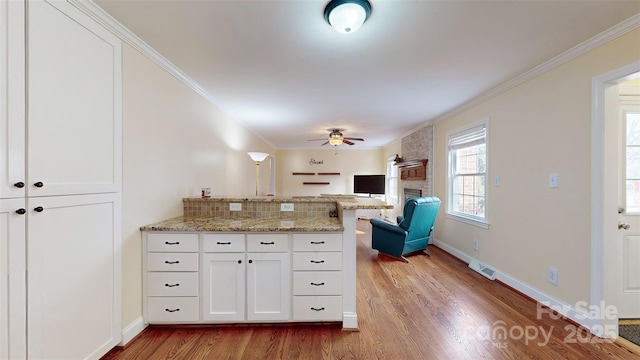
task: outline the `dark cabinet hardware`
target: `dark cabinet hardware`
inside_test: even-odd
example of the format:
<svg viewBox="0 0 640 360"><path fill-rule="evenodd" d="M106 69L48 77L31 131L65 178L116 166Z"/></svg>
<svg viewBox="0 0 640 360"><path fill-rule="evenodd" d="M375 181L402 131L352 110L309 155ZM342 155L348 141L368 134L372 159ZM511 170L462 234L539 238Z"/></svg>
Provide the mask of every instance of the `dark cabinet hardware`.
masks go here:
<svg viewBox="0 0 640 360"><path fill-rule="evenodd" d="M181 262L179 261L165 261L166 264L178 264Z"/></svg>
<svg viewBox="0 0 640 360"><path fill-rule="evenodd" d="M320 241L316 242L317 241L312 241L309 243L314 244L322 244L326 243L324 241Z"/></svg>
<svg viewBox="0 0 640 360"><path fill-rule="evenodd" d="M170 309L166 308L165 311L167 312L171 312L169 313L180 311L180 309L178 308L174 309Z"/></svg>
<svg viewBox="0 0 640 360"><path fill-rule="evenodd" d="M34 186L38 188L41 188L45 185L41 182L36 182L35 184L34 182Z"/></svg>
<svg viewBox="0 0 640 360"><path fill-rule="evenodd" d="M263 245L273 245L276 243L272 242L262 242L261 240L260 244Z"/></svg>
<svg viewBox="0 0 640 360"><path fill-rule="evenodd" d="M33 210L37 212L41 212L45 209L43 207L39 206L37 208L36 206Z"/></svg>
<svg viewBox="0 0 640 360"><path fill-rule="evenodd" d="M24 182L18 182L13 185L17 188L23 188L25 186Z"/></svg>
<svg viewBox="0 0 640 360"><path fill-rule="evenodd" d="M217 242L217 245L231 245L231 242Z"/></svg>
<svg viewBox="0 0 640 360"><path fill-rule="evenodd" d="M181 285L178 283L174 284L165 284L165 287L176 287Z"/></svg>
<svg viewBox="0 0 640 360"><path fill-rule="evenodd" d="M310 260L311 263L320 264L326 262L323 260L317 261L315 260Z"/></svg>
<svg viewBox="0 0 640 360"><path fill-rule="evenodd" d="M178 242L165 242L166 245L178 245L180 244L179 240Z"/></svg>
<svg viewBox="0 0 640 360"><path fill-rule="evenodd" d="M253 264L253 260L252 260L247 261L251 264L252 262Z"/></svg>
<svg viewBox="0 0 640 360"><path fill-rule="evenodd" d="M314 286L324 286L325 284L324 282L320 283L316 283L312 282L310 284Z"/></svg>
<svg viewBox="0 0 640 360"><path fill-rule="evenodd" d="M322 311L326 309L324 307L318 308L312 307L309 309L316 311Z"/></svg>
<svg viewBox="0 0 640 360"><path fill-rule="evenodd" d="M26 210L23 208L19 208L21 209L17 209L15 212L20 215L22 215L26 213Z"/></svg>
<svg viewBox="0 0 640 360"><path fill-rule="evenodd" d="M241 264L242 262L242 260L238 260L238 264Z"/></svg>

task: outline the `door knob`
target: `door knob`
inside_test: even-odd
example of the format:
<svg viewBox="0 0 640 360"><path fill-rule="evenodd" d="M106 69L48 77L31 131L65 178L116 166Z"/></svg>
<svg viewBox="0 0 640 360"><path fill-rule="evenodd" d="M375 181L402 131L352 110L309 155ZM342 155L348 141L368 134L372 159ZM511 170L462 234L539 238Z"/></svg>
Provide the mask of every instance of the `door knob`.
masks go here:
<svg viewBox="0 0 640 360"><path fill-rule="evenodd" d="M619 222L618 223L618 229L622 229L627 230L630 228L630 225L625 223Z"/></svg>

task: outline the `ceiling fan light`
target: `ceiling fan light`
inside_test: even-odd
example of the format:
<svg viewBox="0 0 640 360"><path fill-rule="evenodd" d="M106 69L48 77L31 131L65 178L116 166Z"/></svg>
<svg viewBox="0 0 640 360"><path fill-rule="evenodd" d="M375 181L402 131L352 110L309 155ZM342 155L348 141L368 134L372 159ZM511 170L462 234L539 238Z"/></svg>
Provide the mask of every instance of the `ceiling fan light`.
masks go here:
<svg viewBox="0 0 640 360"><path fill-rule="evenodd" d="M327 22L337 31L344 34L349 34L358 30L367 19L371 11L371 6L368 0L333 0L326 6L324 15Z"/></svg>
<svg viewBox="0 0 640 360"><path fill-rule="evenodd" d="M342 144L343 143L343 139L339 137L336 137L332 136L329 140L329 144L334 146L338 146Z"/></svg>

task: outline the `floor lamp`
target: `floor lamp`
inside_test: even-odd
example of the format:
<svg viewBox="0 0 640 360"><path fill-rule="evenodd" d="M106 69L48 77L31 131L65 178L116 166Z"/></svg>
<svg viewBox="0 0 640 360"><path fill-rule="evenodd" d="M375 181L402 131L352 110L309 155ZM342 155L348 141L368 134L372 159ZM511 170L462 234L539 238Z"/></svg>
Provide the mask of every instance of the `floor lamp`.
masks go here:
<svg viewBox="0 0 640 360"><path fill-rule="evenodd" d="M256 162L256 190L255 195L258 196L259 173L259 164L269 156L269 154L268 153L256 152L248 152L248 154L251 158L252 160Z"/></svg>

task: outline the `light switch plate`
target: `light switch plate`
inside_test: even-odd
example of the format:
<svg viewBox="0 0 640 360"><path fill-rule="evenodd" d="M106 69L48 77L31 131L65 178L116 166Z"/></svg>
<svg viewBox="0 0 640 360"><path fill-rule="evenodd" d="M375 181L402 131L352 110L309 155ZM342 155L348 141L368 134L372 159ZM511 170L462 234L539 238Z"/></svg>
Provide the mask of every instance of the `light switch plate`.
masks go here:
<svg viewBox="0 0 640 360"><path fill-rule="evenodd" d="M549 176L549 187L552 188L557 188L558 186L558 174L556 173L550 173Z"/></svg>
<svg viewBox="0 0 640 360"><path fill-rule="evenodd" d="M495 176L494 179L494 185L495 187L499 187L500 185L500 176Z"/></svg>

